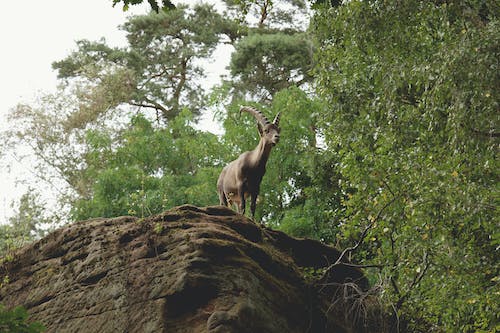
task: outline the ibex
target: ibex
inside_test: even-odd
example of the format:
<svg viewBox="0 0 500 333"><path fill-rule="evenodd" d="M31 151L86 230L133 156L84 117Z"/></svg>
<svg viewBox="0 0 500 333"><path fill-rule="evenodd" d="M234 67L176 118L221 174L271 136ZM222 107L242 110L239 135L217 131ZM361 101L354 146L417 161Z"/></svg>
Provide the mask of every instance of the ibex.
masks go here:
<svg viewBox="0 0 500 333"><path fill-rule="evenodd" d="M242 153L237 159L229 163L222 171L218 179L217 186L220 204L226 206L231 206L234 202L237 206L238 213L244 214L246 205L246 197L251 196L251 207L252 218L255 214L257 196L258 196L261 182L266 170L266 166L272 147L278 143L280 136L279 119L280 121L280 111L271 124L263 113L254 108L246 106L242 106L239 112L247 112L253 115L256 119L260 136L260 140L257 146L254 150Z"/></svg>

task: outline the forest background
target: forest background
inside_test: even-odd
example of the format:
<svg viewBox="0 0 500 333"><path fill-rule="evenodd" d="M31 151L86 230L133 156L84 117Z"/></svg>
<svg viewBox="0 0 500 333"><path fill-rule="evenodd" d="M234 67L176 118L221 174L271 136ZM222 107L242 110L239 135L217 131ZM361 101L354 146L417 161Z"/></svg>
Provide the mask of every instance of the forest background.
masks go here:
<svg viewBox="0 0 500 333"><path fill-rule="evenodd" d="M127 34L127 47L111 47L104 41L78 40L74 53L52 63L61 83L56 93L47 94L32 104L19 104L9 115L9 130L1 134L2 145L13 154L27 153L36 157L36 176L57 188L57 209L48 210L36 188L30 189L22 198L9 225L0 226L0 248L5 259L14 248L39 237L58 225L99 216L109 217L123 215L148 216L185 203L202 206L219 204L214 185L223 166L243 152L256 146L259 137L254 119L238 113L240 104L255 106L270 117L281 111L281 141L273 150L261 188L256 219L292 235L317 239L341 249L356 246L350 261L364 267L387 313L407 323L409 331L492 332L499 329L499 283L498 150L500 29L498 1L490 0L445 1L393 0L304 2L299 0L229 0L213 5L201 2L196 4L158 3L149 15L133 16L121 27ZM214 50L222 44L232 46L230 72L214 89L204 90L205 64L213 59ZM218 135L198 128L198 119L212 111L224 131ZM142 1L115 0L116 5L126 7Z"/></svg>

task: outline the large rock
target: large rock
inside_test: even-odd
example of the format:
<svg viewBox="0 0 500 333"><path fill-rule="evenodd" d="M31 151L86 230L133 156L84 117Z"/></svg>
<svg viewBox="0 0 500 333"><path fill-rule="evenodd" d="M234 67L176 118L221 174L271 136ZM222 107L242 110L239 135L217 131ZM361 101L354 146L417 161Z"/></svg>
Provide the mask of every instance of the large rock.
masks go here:
<svg viewBox="0 0 500 333"><path fill-rule="evenodd" d="M0 302L9 307L21 304L27 308L33 320L41 321L51 332L169 332L177 333L212 332L256 333L261 332L346 332L359 330L347 311L330 305L343 303L334 300L336 294L310 283L316 270L334 262L340 254L337 250L312 240L291 238L283 233L264 228L226 208L182 206L159 215L144 219L132 217L102 218L80 222L61 228L43 239L16 252L13 260L0 266L0 273L10 281L0 289ZM355 281L358 287L366 290L367 282L359 270L341 264L334 270L324 285L333 286L346 281Z"/></svg>

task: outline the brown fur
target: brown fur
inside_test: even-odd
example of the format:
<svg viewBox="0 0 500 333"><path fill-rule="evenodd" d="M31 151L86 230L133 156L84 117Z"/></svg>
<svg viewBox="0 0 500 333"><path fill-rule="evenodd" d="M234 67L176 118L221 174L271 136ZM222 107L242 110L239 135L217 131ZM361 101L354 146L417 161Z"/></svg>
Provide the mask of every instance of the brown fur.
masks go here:
<svg viewBox="0 0 500 333"><path fill-rule="evenodd" d="M219 196L220 204L226 206L231 206L234 202L237 206L238 213L245 214L246 198L251 197L251 207L252 218L255 215L256 203L260 188L260 184L265 173L267 163L272 147L278 143L280 130L279 125L279 113L271 124L260 111L253 108L244 106L240 108L240 113L244 111L252 114L257 119L260 137L260 141L254 150L242 153L237 159L231 162L222 170L217 183L217 188Z"/></svg>

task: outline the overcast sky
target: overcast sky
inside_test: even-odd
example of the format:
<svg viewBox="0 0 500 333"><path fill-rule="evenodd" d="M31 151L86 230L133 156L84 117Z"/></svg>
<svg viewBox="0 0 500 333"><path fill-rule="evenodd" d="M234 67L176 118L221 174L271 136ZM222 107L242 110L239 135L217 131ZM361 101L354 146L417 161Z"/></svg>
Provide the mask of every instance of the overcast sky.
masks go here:
<svg viewBox="0 0 500 333"><path fill-rule="evenodd" d="M126 44L125 33L117 28L132 14L146 14L149 9L147 5L132 6L129 11L123 12L119 5L113 8L111 0L25 0L21 1L2 1L0 11L0 131L7 126L5 116L10 109L20 102L30 102L37 93L54 91L56 86L56 73L51 70L51 63L63 58L76 48L75 40L83 39L96 40L104 36L109 45L122 46ZM12 213L10 206L11 201L19 198L27 187L15 183L16 178L29 177L29 166L3 160L0 164L0 223L4 223ZM9 163L15 172L9 173L5 163Z"/></svg>

